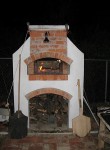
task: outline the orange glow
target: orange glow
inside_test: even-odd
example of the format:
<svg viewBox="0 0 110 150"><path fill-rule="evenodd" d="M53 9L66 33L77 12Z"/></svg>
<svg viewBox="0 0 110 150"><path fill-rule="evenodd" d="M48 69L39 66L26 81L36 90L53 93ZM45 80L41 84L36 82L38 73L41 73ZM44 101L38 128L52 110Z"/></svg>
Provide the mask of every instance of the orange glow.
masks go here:
<svg viewBox="0 0 110 150"><path fill-rule="evenodd" d="M43 66L39 66L40 73L41 72L45 72L45 69L43 69Z"/></svg>
<svg viewBox="0 0 110 150"><path fill-rule="evenodd" d="M41 72L43 67L41 65L40 67L39 65L39 69Z"/></svg>

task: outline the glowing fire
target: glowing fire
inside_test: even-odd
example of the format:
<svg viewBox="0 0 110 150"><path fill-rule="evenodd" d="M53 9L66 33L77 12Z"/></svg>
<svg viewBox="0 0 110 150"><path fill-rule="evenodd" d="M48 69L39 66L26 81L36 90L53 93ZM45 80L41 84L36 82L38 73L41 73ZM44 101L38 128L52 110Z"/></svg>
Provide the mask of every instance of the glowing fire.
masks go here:
<svg viewBox="0 0 110 150"><path fill-rule="evenodd" d="M40 73L41 72L45 72L45 68L44 70L43 66L39 66Z"/></svg>
<svg viewBox="0 0 110 150"><path fill-rule="evenodd" d="M41 65L40 67L39 65L39 69L41 72L43 67Z"/></svg>

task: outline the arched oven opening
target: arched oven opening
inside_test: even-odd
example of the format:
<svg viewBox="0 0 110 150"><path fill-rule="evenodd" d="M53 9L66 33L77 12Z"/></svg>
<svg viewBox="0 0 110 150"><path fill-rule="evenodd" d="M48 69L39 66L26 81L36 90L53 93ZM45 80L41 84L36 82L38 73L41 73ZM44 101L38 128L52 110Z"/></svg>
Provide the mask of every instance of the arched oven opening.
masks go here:
<svg viewBox="0 0 110 150"><path fill-rule="evenodd" d="M64 132L68 130L68 100L62 96L61 95L51 94L42 94L38 96L36 96L34 97L29 100L29 126L30 130L36 131L39 132Z"/></svg>

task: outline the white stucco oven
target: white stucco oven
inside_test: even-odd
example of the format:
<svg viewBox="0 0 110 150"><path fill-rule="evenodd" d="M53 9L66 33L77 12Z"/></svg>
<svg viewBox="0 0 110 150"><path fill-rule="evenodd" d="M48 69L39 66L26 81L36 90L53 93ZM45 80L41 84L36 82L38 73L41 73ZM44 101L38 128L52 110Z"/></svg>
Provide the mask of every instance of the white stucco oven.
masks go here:
<svg viewBox="0 0 110 150"><path fill-rule="evenodd" d="M84 69L84 55L74 44L68 37L68 32L64 25L29 25L29 38L23 44L13 55L13 67L14 89L14 108L15 112L17 111L18 107L18 79L19 71L18 67L19 59L19 54L21 54L21 72L20 77L21 75L20 82L20 109L24 115L28 116L29 119L29 103L30 99L36 96L38 96L42 94L49 94L49 93L53 94L60 95L65 98L68 102L68 128L72 128L72 119L78 115L79 115L78 93L77 80L80 79L81 91L81 96L83 101L83 91ZM30 122L28 120L28 127L30 126Z"/></svg>

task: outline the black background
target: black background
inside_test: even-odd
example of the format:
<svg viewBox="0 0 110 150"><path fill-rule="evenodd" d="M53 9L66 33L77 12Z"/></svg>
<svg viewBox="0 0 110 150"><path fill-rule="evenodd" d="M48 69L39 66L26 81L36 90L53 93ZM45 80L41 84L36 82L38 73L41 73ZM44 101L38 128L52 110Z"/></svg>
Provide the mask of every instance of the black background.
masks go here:
<svg viewBox="0 0 110 150"><path fill-rule="evenodd" d="M24 41L27 29L27 22L29 22L31 26L32 25L61 25L68 24L70 28L70 32L69 32L68 36L81 51L85 53L85 58L96 58L109 59L110 49L109 51L110 43L109 41L110 37L110 13L109 4L104 2L97 3L92 1L91 2L67 0L54 0L56 1L48 0L41 0L39 1L27 1L19 2L21 1L7 2L3 2L1 6L0 13L0 57L12 57L12 54L21 46Z"/></svg>

